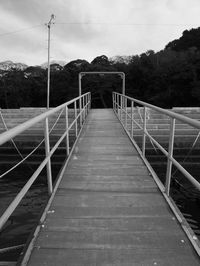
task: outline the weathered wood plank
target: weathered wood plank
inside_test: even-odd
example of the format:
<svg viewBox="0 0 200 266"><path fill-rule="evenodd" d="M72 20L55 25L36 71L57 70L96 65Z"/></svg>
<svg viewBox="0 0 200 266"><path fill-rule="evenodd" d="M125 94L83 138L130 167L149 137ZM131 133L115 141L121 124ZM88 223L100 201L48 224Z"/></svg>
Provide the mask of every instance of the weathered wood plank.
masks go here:
<svg viewBox="0 0 200 266"><path fill-rule="evenodd" d="M194 260L191 265L191 254L179 250L177 251L170 249L166 249L165 253L161 253L159 248L158 249L152 247L147 249L110 249L108 253L107 251L102 249L83 250L71 249L56 249L52 248L46 249L41 249L35 248L32 255L31 260L29 265L34 266L32 265L42 266L46 265L51 266L71 265L76 266L81 266L85 265L90 266L98 265L121 266L139 266L160 265L164 266L171 265L181 266L186 265L199 266L198 260Z"/></svg>

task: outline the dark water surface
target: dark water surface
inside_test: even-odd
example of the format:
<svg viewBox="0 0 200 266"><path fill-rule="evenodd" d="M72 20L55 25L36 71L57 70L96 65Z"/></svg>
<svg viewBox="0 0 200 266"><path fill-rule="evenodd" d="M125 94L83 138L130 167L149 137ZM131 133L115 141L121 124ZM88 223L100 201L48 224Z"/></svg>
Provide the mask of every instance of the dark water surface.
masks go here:
<svg viewBox="0 0 200 266"><path fill-rule="evenodd" d="M187 179L183 174L174 167L172 167L172 175L170 191L170 195L175 202L181 212L186 219L190 226L193 230L198 238L200 239L200 214L199 210L200 206L200 193ZM165 181L167 160L163 160L163 156L160 156L162 163L159 162L159 158L158 156L157 161L151 156L146 155L147 158L160 180L161 180L164 185ZM200 181L199 172L200 174L200 164L192 162L189 157L187 161L183 159L184 163L182 165L192 176L196 178L196 180ZM200 153L198 157L200 160ZM177 159L175 155L175 159Z"/></svg>
<svg viewBox="0 0 200 266"><path fill-rule="evenodd" d="M0 261L17 261L30 235L34 230L38 224L39 219L41 216L49 198L48 193L46 173L46 167L38 177L19 205L4 226L2 231L0 233ZM0 179L0 216L2 214L22 188L34 172L38 165L33 158L29 166L25 163L14 170L11 173ZM66 157L66 150L61 148L61 151L56 158L52 157L52 174L53 180L55 180L61 168ZM9 169L12 165L7 165L3 165L4 170ZM8 250L2 250L8 247ZM13 149L13 153L17 153Z"/></svg>
<svg viewBox="0 0 200 266"><path fill-rule="evenodd" d="M26 242L29 236L31 231L36 227L37 223L42 211L47 203L48 195L47 190L47 186L44 182L40 181L35 184L32 187L25 197L9 219L1 232L0 237L0 249L9 248L11 250L4 252L0 252L0 261L16 261L18 258L23 248L23 246ZM13 199L18 191L24 184L24 180L18 180L20 179L13 180L5 179L0 181L1 190L0 191L0 208L1 214L5 208ZM13 248L15 245L17 248Z"/></svg>

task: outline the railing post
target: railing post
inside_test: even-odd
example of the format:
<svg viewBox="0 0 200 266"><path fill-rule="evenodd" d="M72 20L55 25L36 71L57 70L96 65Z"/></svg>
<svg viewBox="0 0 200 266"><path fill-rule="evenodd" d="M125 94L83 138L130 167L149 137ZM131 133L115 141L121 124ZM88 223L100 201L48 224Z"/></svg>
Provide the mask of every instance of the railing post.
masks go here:
<svg viewBox="0 0 200 266"><path fill-rule="evenodd" d="M86 96L84 96L83 99L84 113L84 122L86 118Z"/></svg>
<svg viewBox="0 0 200 266"><path fill-rule="evenodd" d="M112 95L113 109L116 114L116 95L114 91Z"/></svg>
<svg viewBox="0 0 200 266"><path fill-rule="evenodd" d="M125 109L124 107L125 113L125 127L127 130L127 98L125 98Z"/></svg>
<svg viewBox="0 0 200 266"><path fill-rule="evenodd" d="M133 138L133 111L134 103L131 99L131 138Z"/></svg>
<svg viewBox="0 0 200 266"><path fill-rule="evenodd" d="M89 112L89 94L86 95L87 109L87 116Z"/></svg>
<svg viewBox="0 0 200 266"><path fill-rule="evenodd" d="M48 117L46 118L45 119L44 129L45 145L45 153L46 157L49 156L50 150L49 132L49 121ZM51 195L53 190L52 183L52 179L51 162L51 158L49 158L47 162L46 169L47 167L47 176L48 190L48 194Z"/></svg>
<svg viewBox="0 0 200 266"><path fill-rule="evenodd" d="M86 97L86 105L87 103L86 110L86 117L88 115L89 111L89 94L87 94Z"/></svg>
<svg viewBox="0 0 200 266"><path fill-rule="evenodd" d="M174 143L175 129L175 118L171 118L170 129L169 144L168 153L167 170L166 176L165 191L168 196L169 196L170 190L171 179L172 163L171 158L172 160L173 154Z"/></svg>
<svg viewBox="0 0 200 266"><path fill-rule="evenodd" d="M119 118L119 94L117 94L117 114Z"/></svg>
<svg viewBox="0 0 200 266"><path fill-rule="evenodd" d="M91 91L89 95L89 100L90 104L89 105L89 109L91 109Z"/></svg>
<svg viewBox="0 0 200 266"><path fill-rule="evenodd" d="M122 103L123 99L121 98L123 97L120 93L120 120L122 123Z"/></svg>
<svg viewBox="0 0 200 266"><path fill-rule="evenodd" d="M85 104L85 120L87 116L87 95L86 93L84 102Z"/></svg>
<svg viewBox="0 0 200 266"><path fill-rule="evenodd" d="M81 114L82 110L82 97L80 96L79 102L79 106L80 120L80 126L82 126L82 112Z"/></svg>
<svg viewBox="0 0 200 266"><path fill-rule="evenodd" d="M83 114L84 120L82 121L85 121L85 116L86 118L85 111L85 96L83 96Z"/></svg>
<svg viewBox="0 0 200 266"><path fill-rule="evenodd" d="M114 94L114 103L115 113L117 113L117 96L115 92Z"/></svg>
<svg viewBox="0 0 200 266"><path fill-rule="evenodd" d="M83 110L83 123L85 120L85 96L83 96L82 100L83 102L83 106L82 104Z"/></svg>
<svg viewBox="0 0 200 266"><path fill-rule="evenodd" d="M68 157L69 154L69 132L68 127L69 129L68 114L68 108L66 105L65 110L65 116L66 126L65 127L67 132L66 139L66 151Z"/></svg>
<svg viewBox="0 0 200 266"><path fill-rule="evenodd" d="M84 119L86 119L87 113L87 95L85 95L84 98Z"/></svg>
<svg viewBox="0 0 200 266"><path fill-rule="evenodd" d="M77 105L75 100L74 105L74 109L75 123L75 134L76 138L78 134L77 131L78 133L77 120Z"/></svg>
<svg viewBox="0 0 200 266"><path fill-rule="evenodd" d="M143 134L142 149L142 153L145 158L146 141L146 107L144 107L143 112Z"/></svg>
<svg viewBox="0 0 200 266"><path fill-rule="evenodd" d="M125 118L124 115L124 96L122 94L122 124L124 124L123 118L124 119Z"/></svg>
<svg viewBox="0 0 200 266"><path fill-rule="evenodd" d="M112 106L114 111L115 111L114 104L114 91L112 94Z"/></svg>

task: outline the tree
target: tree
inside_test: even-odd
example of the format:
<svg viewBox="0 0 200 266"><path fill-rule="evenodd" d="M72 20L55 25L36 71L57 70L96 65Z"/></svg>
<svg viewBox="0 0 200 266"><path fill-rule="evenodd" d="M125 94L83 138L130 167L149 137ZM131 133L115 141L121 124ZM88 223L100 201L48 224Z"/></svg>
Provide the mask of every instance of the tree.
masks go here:
<svg viewBox="0 0 200 266"><path fill-rule="evenodd" d="M110 65L110 63L107 56L103 55L96 57L91 63L91 65L98 65L102 67L109 67Z"/></svg>

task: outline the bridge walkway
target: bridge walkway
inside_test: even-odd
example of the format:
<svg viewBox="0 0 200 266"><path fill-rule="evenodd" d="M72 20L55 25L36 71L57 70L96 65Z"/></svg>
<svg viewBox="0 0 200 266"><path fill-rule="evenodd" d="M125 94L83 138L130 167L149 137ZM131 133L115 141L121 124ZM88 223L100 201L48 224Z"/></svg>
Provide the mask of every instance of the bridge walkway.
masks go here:
<svg viewBox="0 0 200 266"><path fill-rule="evenodd" d="M111 109L98 110L92 109L90 113L53 200L48 212L44 223L34 244L28 264L30 266L39 266L46 265L51 266L74 265L78 266L101 265L129 266L136 265L174 265L178 266L199 265L199 259L181 227L178 223L140 157Z"/></svg>

